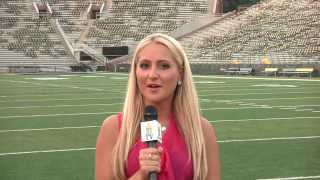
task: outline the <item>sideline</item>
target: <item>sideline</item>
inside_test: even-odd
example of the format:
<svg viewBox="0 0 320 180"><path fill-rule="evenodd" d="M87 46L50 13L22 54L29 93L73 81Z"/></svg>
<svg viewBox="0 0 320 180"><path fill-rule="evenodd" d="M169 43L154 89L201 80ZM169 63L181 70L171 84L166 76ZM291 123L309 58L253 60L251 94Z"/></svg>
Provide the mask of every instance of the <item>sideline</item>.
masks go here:
<svg viewBox="0 0 320 180"><path fill-rule="evenodd" d="M270 78L262 77L239 77L223 76L210 76L196 75L192 76L194 77L205 78L222 79L241 79L258 80L266 80L283 81L303 81L316 82L320 82L320 79L306 79L290 78L283 78L279 77L275 78L274 77Z"/></svg>

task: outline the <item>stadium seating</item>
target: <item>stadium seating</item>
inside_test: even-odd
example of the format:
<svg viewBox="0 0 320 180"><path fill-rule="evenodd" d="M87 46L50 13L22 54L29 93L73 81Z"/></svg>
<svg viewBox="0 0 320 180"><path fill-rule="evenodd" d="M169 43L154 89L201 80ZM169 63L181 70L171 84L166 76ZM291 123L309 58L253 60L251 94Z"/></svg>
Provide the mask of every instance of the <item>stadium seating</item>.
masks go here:
<svg viewBox="0 0 320 180"><path fill-rule="evenodd" d="M29 3L25 1L3 1L0 9L1 23L1 36L0 62L0 66L62 66L75 64L75 61L68 55L60 38L55 29L51 24L49 18L45 17L36 17Z"/></svg>
<svg viewBox="0 0 320 180"><path fill-rule="evenodd" d="M307 0L295 1L294 3L290 0L274 0L270 1L265 1L252 7L245 11L223 19L199 31L179 40L185 45L191 61L198 62L229 63L233 60L237 59L244 64L259 64L261 59L266 56L272 56L271 60L273 64L319 63L320 45L319 23L320 15L320 4L316 2L311 3ZM194 52L200 51L199 54Z"/></svg>
<svg viewBox="0 0 320 180"><path fill-rule="evenodd" d="M148 34L156 32L168 33L176 29L180 26L190 21L195 17L199 17L207 15L207 1L196 1L192 0L184 1L175 1L161 2L153 0L142 0L138 1L126 0L117 1L113 1L113 5L110 11L110 16L96 21L92 28L90 28L88 43L90 46L97 47L115 45L120 45L124 43L129 39L130 40L138 41ZM99 41L99 39L104 39L104 41Z"/></svg>
<svg viewBox="0 0 320 180"><path fill-rule="evenodd" d="M208 0L201 0L158 1L154 0L113 0L111 8L103 10L103 18L95 20L88 19L83 15L90 3L97 5L107 1L101 0L94 0L90 1L84 0L38 0L37 3L49 3L52 13L48 16L39 17L32 8L32 1L20 0L1 0L0 5L0 66L11 65L74 65L78 63L72 53L66 46L66 41L76 48L82 43L93 49L99 49L100 53L102 46L114 46L133 45L146 35L155 32L170 33L181 30L200 18L208 16ZM214 21L189 32L176 37L185 47L191 63L203 63L232 64L235 60L241 64L260 64L263 57L268 57L271 64L305 64L320 63L320 36L319 32L320 26L320 2L312 0L301 0L297 1L287 0L261 0L261 2L241 12L232 12L221 16L213 17ZM66 36L61 35L60 29L53 24L57 21Z"/></svg>

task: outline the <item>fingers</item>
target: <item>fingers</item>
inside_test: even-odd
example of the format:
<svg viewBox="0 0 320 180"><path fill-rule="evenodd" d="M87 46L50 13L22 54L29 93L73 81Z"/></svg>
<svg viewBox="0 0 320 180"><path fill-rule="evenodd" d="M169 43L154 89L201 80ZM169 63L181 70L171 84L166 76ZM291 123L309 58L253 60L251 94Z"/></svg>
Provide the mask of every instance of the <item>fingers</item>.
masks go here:
<svg viewBox="0 0 320 180"><path fill-rule="evenodd" d="M161 168L161 158L162 148L144 148L146 149L141 149L139 153L139 158L140 170L144 172L143 173L147 175L150 172L160 172Z"/></svg>

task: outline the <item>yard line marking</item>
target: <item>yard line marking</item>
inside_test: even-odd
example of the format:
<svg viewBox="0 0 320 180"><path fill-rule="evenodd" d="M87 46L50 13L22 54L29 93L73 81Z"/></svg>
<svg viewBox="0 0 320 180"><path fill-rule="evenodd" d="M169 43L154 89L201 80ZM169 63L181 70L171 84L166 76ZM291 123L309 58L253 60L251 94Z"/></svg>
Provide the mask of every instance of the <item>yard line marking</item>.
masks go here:
<svg viewBox="0 0 320 180"><path fill-rule="evenodd" d="M44 97L51 96L52 94L52 93L50 94L20 94L12 95L0 96L0 98L12 98L29 97ZM60 96L70 96L87 94L87 92L78 92L68 93L64 92L66 93L62 93L58 92L60 93L55 93L55 95ZM106 93L104 92L90 92L91 95L100 95L100 94L104 95ZM108 92L108 94L118 94L120 93L121 95L121 89L120 89L117 91L115 90L111 92ZM21 88L23 88L22 86Z"/></svg>
<svg viewBox="0 0 320 180"><path fill-rule="evenodd" d="M305 176L291 177L286 177L276 178L262 179L255 179L258 180L292 180L307 179L315 179L320 178L320 175L315 175L317 176Z"/></svg>
<svg viewBox="0 0 320 180"><path fill-rule="evenodd" d="M202 88L196 88L198 89L198 93L207 92L224 91L222 92L231 91L235 91L235 89L215 89L216 87L216 86L212 88L208 87L204 88L206 89ZM256 88L245 89L237 88L236 91L268 91L272 89L283 90L289 89L292 90L292 88L271 88L265 89L267 88L261 89ZM304 87L300 87L298 88L294 88L294 90L306 89ZM229 86L232 87L234 86Z"/></svg>
<svg viewBox="0 0 320 180"><path fill-rule="evenodd" d="M319 99L320 97L320 96L315 96L317 97L301 97L285 98L279 98L281 97L275 98L262 98L256 99L258 98L246 99L234 99L234 101L239 101L239 100L243 101L250 100L258 101L273 100L287 100L302 99ZM225 100L221 99L222 100L217 99L219 100L214 100L214 101L218 102L222 102Z"/></svg>
<svg viewBox="0 0 320 180"><path fill-rule="evenodd" d="M94 91L110 92L108 91L110 90L101 89L97 88L77 87L79 86L70 86L54 84L50 83L52 84L44 83L38 83L26 81L9 80L0 80L1 81L11 82L14 83L18 83L31 84L39 86L40 84L40 86L55 87L63 88L80 89Z"/></svg>
<svg viewBox="0 0 320 180"><path fill-rule="evenodd" d="M238 122L255 121L262 121L279 120L283 120L300 119L320 119L320 117L285 117L287 118L283 117L278 117L274 118L263 118L247 119L240 119L236 120L238 119L221 120L216 120L210 121L209 119L209 122L217 123L222 122Z"/></svg>
<svg viewBox="0 0 320 180"><path fill-rule="evenodd" d="M310 104L308 105L296 105L296 107L307 107L320 106L320 105L314 105Z"/></svg>
<svg viewBox="0 0 320 180"><path fill-rule="evenodd" d="M25 115L7 116L0 116L0 119L12 118L16 118L33 117L44 117L61 116L69 116L86 115L102 114L106 114L119 113L117 112L94 112L92 113L79 113L61 114L41 114ZM211 110L226 110L243 109L268 109L273 107L241 107L239 108L216 108L200 109L204 111Z"/></svg>
<svg viewBox="0 0 320 180"><path fill-rule="evenodd" d="M9 107L0 107L0 109L18 109L22 108L20 109L29 108L46 108L61 107L79 107L94 106L106 106L113 105L124 104L122 103L111 103L109 104L84 104L70 105L72 104L68 105L59 105L43 106L19 106L13 107L15 106Z"/></svg>
<svg viewBox="0 0 320 180"><path fill-rule="evenodd" d="M295 111L299 112L304 111L312 111L314 109L296 109Z"/></svg>
<svg viewBox="0 0 320 180"><path fill-rule="evenodd" d="M19 132L34 131L40 131L55 130L70 129L80 129L93 128L97 128L102 126L80 126L78 127L66 127L50 128L46 128L30 129L20 129L4 130L0 130L0 133L15 132Z"/></svg>
<svg viewBox="0 0 320 180"><path fill-rule="evenodd" d="M12 118L16 118L33 117L42 117L59 116L70 116L87 115L93 115L102 114L106 114L119 113L117 112L95 112L93 113L78 113L62 114L51 114L35 115L25 115L9 116L0 116L0 119Z"/></svg>
<svg viewBox="0 0 320 180"><path fill-rule="evenodd" d="M248 142L265 141L282 140L290 140L307 139L313 139L320 138L320 136L306 136L302 137L286 137L270 138L263 138L247 139L241 139L225 140L219 140L216 142L220 143L224 143L237 142Z"/></svg>
<svg viewBox="0 0 320 180"><path fill-rule="evenodd" d="M250 142L263 141L282 140L288 140L307 139L311 139L320 138L320 136L309 136L305 137L289 137L273 138L269 138L251 139L244 139L226 140L222 140L216 141L219 143L223 143L242 142ZM95 150L95 148L93 147L89 147L85 148L69 149L54 149L50 150L34 151L17 152L1 153L0 152L0 156L14 155L29 154L43 153L54 152L61 152L76 151Z"/></svg>
<svg viewBox="0 0 320 180"><path fill-rule="evenodd" d="M202 96L238 96L242 95L240 96L251 95L269 95L284 94L311 94L320 93L317 91L313 91L315 92L309 91L307 92L290 92L276 93L272 92L260 93L237 93L239 94L234 93L224 94L206 94L200 95L202 94L198 95L201 97Z"/></svg>
<svg viewBox="0 0 320 180"><path fill-rule="evenodd" d="M0 156L14 155L31 154L42 153L59 152L77 151L96 150L95 149L94 147L88 147L86 148L81 148L65 149L56 149L48 150L36 151L32 151L18 152L4 153L0 153Z"/></svg>
<svg viewBox="0 0 320 180"><path fill-rule="evenodd" d="M253 106L251 105L257 106L255 103L241 103L238 105L243 106ZM266 104L265 106L267 106Z"/></svg>
<svg viewBox="0 0 320 180"><path fill-rule="evenodd" d="M286 84L255 84L250 86L257 87L290 87L288 88L294 87L298 87L296 85Z"/></svg>
<svg viewBox="0 0 320 180"><path fill-rule="evenodd" d="M51 128L47 128L29 129L20 129L4 130L0 130L0 133L13 132L17 132L34 131L40 131L53 130L70 129L77 129L94 128L98 128L102 126L78 126L76 127L65 127ZM319 118L320 120L320 117L294 117L292 118L276 118L258 119L254 119L236 120L226 120L208 121L211 122L237 122L254 121L273 120L278 120L299 119L303 118L308 119L312 119Z"/></svg>
<svg viewBox="0 0 320 180"><path fill-rule="evenodd" d="M99 97L95 98L65 98L57 99L53 98L45 99L38 99L22 100L21 99L15 100L10 99L6 100L1 100L0 102L35 102L52 101L67 101L71 100L69 101L84 100L97 100L102 99L106 100L121 99L121 100L124 98L120 97L113 97L109 98L105 97L106 98L102 97L97 98Z"/></svg>
<svg viewBox="0 0 320 180"><path fill-rule="evenodd" d="M205 108L199 109L203 111L216 110L231 110L246 109L270 109L273 107L269 106L264 106L260 105L262 106L258 105L260 106L243 107L226 108Z"/></svg>
<svg viewBox="0 0 320 180"><path fill-rule="evenodd" d="M296 107L288 107L286 108L281 108L279 109L288 110L292 110L298 108Z"/></svg>

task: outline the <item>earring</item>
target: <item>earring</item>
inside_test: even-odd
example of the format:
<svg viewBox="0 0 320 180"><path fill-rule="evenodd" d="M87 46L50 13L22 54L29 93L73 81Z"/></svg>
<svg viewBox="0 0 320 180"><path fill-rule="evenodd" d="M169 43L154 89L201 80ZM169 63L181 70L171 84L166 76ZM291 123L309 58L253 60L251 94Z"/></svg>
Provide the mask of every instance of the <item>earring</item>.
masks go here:
<svg viewBox="0 0 320 180"><path fill-rule="evenodd" d="M181 86L182 84L183 83L179 80L177 83L178 86Z"/></svg>

